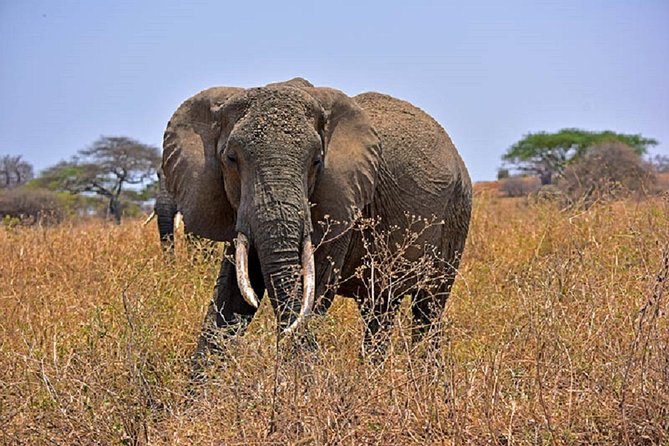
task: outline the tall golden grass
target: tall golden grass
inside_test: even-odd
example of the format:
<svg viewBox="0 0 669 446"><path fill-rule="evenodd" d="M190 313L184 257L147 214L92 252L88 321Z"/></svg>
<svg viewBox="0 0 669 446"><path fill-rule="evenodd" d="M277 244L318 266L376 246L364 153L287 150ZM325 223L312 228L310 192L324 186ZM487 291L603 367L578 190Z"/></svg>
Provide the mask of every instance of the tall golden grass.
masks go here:
<svg viewBox="0 0 669 446"><path fill-rule="evenodd" d="M501 199L484 195L477 196L470 235L459 277L446 309L442 348L437 355L417 355L410 345L409 315L405 301L386 361L377 365L359 359L363 326L353 301L338 299L328 315L312 323L321 347L316 351L290 354L275 343L273 314L265 301L246 335L230 344L228 361L215 361L202 395L188 404L185 398L189 361L217 272L218 262L192 262L179 244L177 258L170 262L162 257L155 229L130 220L119 227L95 222L0 230L0 439L4 444L117 444L186 444L219 445L250 444L421 444L529 445L542 444L669 444L669 202L663 198L597 205L585 211L563 211L549 204L528 204L526 200Z"/></svg>

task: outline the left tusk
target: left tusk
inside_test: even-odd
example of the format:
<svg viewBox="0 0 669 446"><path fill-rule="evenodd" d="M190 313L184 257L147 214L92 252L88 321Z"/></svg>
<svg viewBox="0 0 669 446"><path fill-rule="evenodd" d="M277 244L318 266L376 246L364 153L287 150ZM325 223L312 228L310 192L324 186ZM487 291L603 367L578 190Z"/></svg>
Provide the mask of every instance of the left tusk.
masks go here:
<svg viewBox="0 0 669 446"><path fill-rule="evenodd" d="M156 216L157 215L155 210L154 209L148 217L143 224L143 226L145 226L151 222Z"/></svg>
<svg viewBox="0 0 669 446"><path fill-rule="evenodd" d="M175 218L175 230L177 230L181 224L183 220L183 215L179 212L177 212Z"/></svg>
<svg viewBox="0 0 669 446"><path fill-rule="evenodd" d="M239 232L236 240L235 259L236 275L239 289L243 298L252 307L257 309L259 306L259 302L251 285L248 272L248 239L245 234Z"/></svg>
<svg viewBox="0 0 669 446"><path fill-rule="evenodd" d="M294 332L305 320L312 313L315 297L315 273L314 254L310 236L306 236L303 244L302 259L303 287L304 296L300 312L297 318L284 332L286 335Z"/></svg>

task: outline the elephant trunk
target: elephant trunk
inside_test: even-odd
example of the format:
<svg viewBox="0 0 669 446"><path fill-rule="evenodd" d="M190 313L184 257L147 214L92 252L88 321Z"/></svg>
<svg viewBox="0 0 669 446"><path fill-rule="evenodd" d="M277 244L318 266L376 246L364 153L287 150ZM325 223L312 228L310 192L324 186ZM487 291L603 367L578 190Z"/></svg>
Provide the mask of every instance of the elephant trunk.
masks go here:
<svg viewBox="0 0 669 446"><path fill-rule="evenodd" d="M308 207L304 197L290 201L272 199L271 196L261 197L262 209L253 211L254 219L245 219L248 224L238 225L238 236L236 242L236 262L238 283L243 297L251 305L257 308L258 300L254 293L249 280L247 262L249 245L252 243L258 254L265 284L276 313L279 324L286 334L294 332L311 312L314 304L315 286L315 274L313 248L310 236L311 228Z"/></svg>
<svg viewBox="0 0 669 446"><path fill-rule="evenodd" d="M157 223L160 236L161 244L165 250L169 250L174 242L174 229L175 231L174 219L176 212L176 208L166 208L156 207Z"/></svg>
<svg viewBox="0 0 669 446"><path fill-rule="evenodd" d="M173 243L174 239L174 216L165 213L157 212L157 223L160 236L161 243L164 245L169 243Z"/></svg>
<svg viewBox="0 0 669 446"><path fill-rule="evenodd" d="M175 201L167 191L163 190L161 184L161 190L156 198L156 202L154 208L157 218L157 222L162 248L166 252L173 248L174 238L174 232L175 228L174 223L175 216L177 213L177 207Z"/></svg>

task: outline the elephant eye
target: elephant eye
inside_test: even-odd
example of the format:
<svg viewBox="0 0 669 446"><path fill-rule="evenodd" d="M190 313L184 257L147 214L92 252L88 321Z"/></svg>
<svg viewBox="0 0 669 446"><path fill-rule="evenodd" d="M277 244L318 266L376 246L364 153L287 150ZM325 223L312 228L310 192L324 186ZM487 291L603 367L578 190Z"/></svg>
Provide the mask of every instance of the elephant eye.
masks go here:
<svg viewBox="0 0 669 446"><path fill-rule="evenodd" d="M323 157L322 152L314 159L313 164L313 166L317 168L321 167L323 164Z"/></svg>
<svg viewBox="0 0 669 446"><path fill-rule="evenodd" d="M237 158L234 152L228 152L226 156L227 160L232 163L236 163L237 162Z"/></svg>

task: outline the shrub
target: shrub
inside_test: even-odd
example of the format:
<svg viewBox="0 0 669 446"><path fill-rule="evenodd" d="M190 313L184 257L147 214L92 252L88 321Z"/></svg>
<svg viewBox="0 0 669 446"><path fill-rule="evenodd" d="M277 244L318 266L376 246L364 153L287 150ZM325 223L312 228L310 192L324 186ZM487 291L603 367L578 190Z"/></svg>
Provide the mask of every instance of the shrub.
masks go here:
<svg viewBox="0 0 669 446"><path fill-rule="evenodd" d="M609 141L592 147L585 156L575 163L567 167L558 183L559 188L563 191L572 202L582 202L586 207L597 201L619 198L633 194L646 194L653 191L655 180L655 176L649 167L632 148L625 144L617 141Z"/></svg>
<svg viewBox="0 0 669 446"><path fill-rule="evenodd" d="M536 192L532 193L529 197L531 202L535 204L544 203L553 203L558 205L561 207L569 203L565 203L565 196L563 192L554 184L541 186Z"/></svg>
<svg viewBox="0 0 669 446"><path fill-rule="evenodd" d="M65 214L64 204L57 193L42 189L21 188L6 189L0 193L0 219L6 222L29 224L44 223L49 224L58 223L64 218Z"/></svg>
<svg viewBox="0 0 669 446"><path fill-rule="evenodd" d="M536 177L520 177L516 176L507 178L500 181L500 191L510 197L523 197L537 191L541 185L540 180Z"/></svg>

